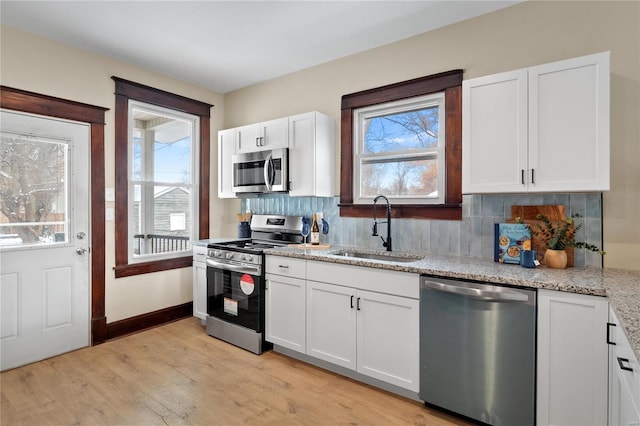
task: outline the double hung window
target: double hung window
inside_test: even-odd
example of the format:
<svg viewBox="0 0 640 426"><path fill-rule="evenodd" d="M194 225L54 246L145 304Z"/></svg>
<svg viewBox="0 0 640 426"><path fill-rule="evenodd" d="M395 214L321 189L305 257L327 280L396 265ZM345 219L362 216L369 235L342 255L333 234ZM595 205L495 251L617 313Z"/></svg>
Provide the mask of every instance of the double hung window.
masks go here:
<svg viewBox="0 0 640 426"><path fill-rule="evenodd" d="M392 102L354 110L354 167L354 202L370 204L376 195L384 194L393 202L433 204L440 204L444 202L444 190L443 185L445 172L444 153L444 123L441 119L444 115L444 93L439 93L409 100Z"/></svg>
<svg viewBox="0 0 640 426"><path fill-rule="evenodd" d="M129 236L129 262L145 261L187 254L191 251L191 242L197 234L198 224L198 215L193 213L198 211L198 176L197 169L199 122L198 117L136 101L129 101L129 184L128 188Z"/></svg>

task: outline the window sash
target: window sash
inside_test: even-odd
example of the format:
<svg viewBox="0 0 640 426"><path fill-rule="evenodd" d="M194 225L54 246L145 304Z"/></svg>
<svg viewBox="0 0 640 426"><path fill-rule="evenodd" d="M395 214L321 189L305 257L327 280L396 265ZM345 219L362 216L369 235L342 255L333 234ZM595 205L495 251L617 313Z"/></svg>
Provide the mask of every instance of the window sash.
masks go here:
<svg viewBox="0 0 640 426"><path fill-rule="evenodd" d="M391 202L397 202L417 204L443 204L445 200L445 179L446 173L444 152L445 148L445 92L441 92L423 96L360 108L354 110L353 143L354 154L353 177L353 204L370 204L376 195L364 195L362 187L363 183L362 172L365 165L398 162L437 159L436 195L428 194L418 196L384 193ZM434 107L438 109L438 126L437 145L433 147L415 148L377 153L365 153L365 131L367 120L427 109Z"/></svg>
<svg viewBox="0 0 640 426"><path fill-rule="evenodd" d="M199 170L198 165L200 141L199 117L194 115L133 100L129 100L128 105L128 237L128 262L132 264L181 257L191 253L191 242L197 239L199 227ZM134 110L178 120L187 121L191 123L189 171L189 183L154 181L154 171L149 164L153 162L144 160L153 152L146 152L143 138L142 143L142 157L140 161L140 175L135 177L133 148L135 144L135 134L139 129L134 118ZM155 228L155 218L150 216L148 197L154 197L155 187L184 188L189 192L190 204L190 210L189 215L191 222L188 228L188 240L186 244L177 245L175 249L153 253L143 253L137 248L141 238L136 236L143 236L142 240L146 241L148 235L157 235ZM136 225L136 202L140 202L139 223ZM135 192L136 185L142 188L137 200ZM174 236L167 234L168 238L183 236ZM156 211L154 204L152 212Z"/></svg>

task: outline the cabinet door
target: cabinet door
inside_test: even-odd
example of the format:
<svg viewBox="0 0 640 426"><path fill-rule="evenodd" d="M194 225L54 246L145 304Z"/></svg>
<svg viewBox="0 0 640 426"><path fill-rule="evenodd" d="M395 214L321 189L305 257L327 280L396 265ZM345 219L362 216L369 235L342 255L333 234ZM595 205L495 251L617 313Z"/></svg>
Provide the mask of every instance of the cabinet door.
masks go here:
<svg viewBox="0 0 640 426"><path fill-rule="evenodd" d="M207 292L206 283L206 261L207 247L193 246L193 253L193 316L205 321L207 312L206 307L206 290Z"/></svg>
<svg viewBox="0 0 640 426"><path fill-rule="evenodd" d="M307 343L306 354L349 369L356 370L356 324L355 291L350 288L311 281L307 281Z"/></svg>
<svg viewBox="0 0 640 426"><path fill-rule="evenodd" d="M357 370L361 373L415 392L419 391L419 300L358 290L356 299L357 313Z"/></svg>
<svg viewBox="0 0 640 426"><path fill-rule="evenodd" d="M527 73L525 69L463 81L463 143L462 150L463 160L462 189L464 193L524 192L526 188L524 175L527 168Z"/></svg>
<svg viewBox="0 0 640 426"><path fill-rule="evenodd" d="M564 425L569 424L592 425L603 425L607 423L607 383L608 351L605 334L608 315L608 302L606 298L545 290L539 290L538 303L537 393L537 425Z"/></svg>
<svg viewBox="0 0 640 426"><path fill-rule="evenodd" d="M239 153L253 152L261 150L260 147L260 126L257 124L248 125L236 128L235 138L236 140L236 152Z"/></svg>
<svg viewBox="0 0 640 426"><path fill-rule="evenodd" d="M529 68L529 165L532 174L529 191L609 191L609 52L597 54Z"/></svg>
<svg viewBox="0 0 640 426"><path fill-rule="evenodd" d="M609 425L640 425L640 365L614 311L610 308L609 315L608 335L610 344L609 351Z"/></svg>
<svg viewBox="0 0 640 426"><path fill-rule="evenodd" d="M229 129L218 132L218 198L235 198L236 196L233 190L233 168L232 157L236 152L236 129Z"/></svg>
<svg viewBox="0 0 640 426"><path fill-rule="evenodd" d="M290 117L289 122L290 160L289 164L290 196L311 196L315 195L316 174L315 145L315 113L309 113L296 116Z"/></svg>
<svg viewBox="0 0 640 426"><path fill-rule="evenodd" d="M334 195L335 169L335 122L333 118L317 112L312 112L289 117L289 162L290 196L315 196L326 197Z"/></svg>
<svg viewBox="0 0 640 426"><path fill-rule="evenodd" d="M306 322L305 313L306 309L305 302L305 293L306 289L305 280L276 275L266 274L266 340L275 344L300 352L305 353L305 326Z"/></svg>
<svg viewBox="0 0 640 426"><path fill-rule="evenodd" d="M261 123L260 126L259 137L263 138L259 142L259 146L258 150L274 149L281 148L287 148L289 144L288 139L288 118L286 117Z"/></svg>

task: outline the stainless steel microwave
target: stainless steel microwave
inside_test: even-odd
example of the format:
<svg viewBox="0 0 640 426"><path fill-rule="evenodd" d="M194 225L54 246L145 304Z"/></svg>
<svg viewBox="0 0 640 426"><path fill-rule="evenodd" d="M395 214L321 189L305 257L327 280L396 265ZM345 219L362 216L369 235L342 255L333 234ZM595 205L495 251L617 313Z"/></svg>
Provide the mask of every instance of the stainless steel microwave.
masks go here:
<svg viewBox="0 0 640 426"><path fill-rule="evenodd" d="M288 192L288 148L277 149L247 153L236 154L232 156L233 168L233 191L236 193L253 193Z"/></svg>

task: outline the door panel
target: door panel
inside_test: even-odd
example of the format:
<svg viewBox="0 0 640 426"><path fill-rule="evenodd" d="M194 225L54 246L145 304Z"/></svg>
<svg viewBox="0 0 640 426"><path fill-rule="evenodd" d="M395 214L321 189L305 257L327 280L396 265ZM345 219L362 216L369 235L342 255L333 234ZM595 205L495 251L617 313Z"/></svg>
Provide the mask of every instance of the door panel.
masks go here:
<svg viewBox="0 0 640 426"><path fill-rule="evenodd" d="M0 113L3 172L0 180L0 282L2 301L2 333L0 343L1 354L0 369L5 370L90 345L89 241L91 241L89 225L89 155L90 125L22 113L4 111Z"/></svg>

